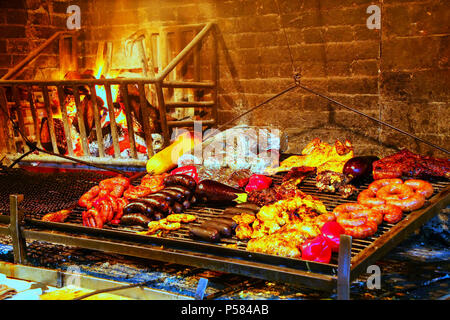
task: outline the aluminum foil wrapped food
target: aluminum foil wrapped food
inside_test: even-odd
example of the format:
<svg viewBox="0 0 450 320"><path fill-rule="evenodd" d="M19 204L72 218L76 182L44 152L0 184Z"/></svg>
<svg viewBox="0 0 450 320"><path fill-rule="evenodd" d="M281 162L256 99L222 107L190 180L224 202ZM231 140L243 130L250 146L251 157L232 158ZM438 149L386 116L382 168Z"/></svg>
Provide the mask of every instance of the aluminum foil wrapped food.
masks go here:
<svg viewBox="0 0 450 320"><path fill-rule="evenodd" d="M252 127L244 125L239 125L216 134L208 138L208 130L204 135L204 139L201 150L194 150L194 154L189 153L181 156L178 165L180 166L193 164L202 165L210 170L217 170L221 168L229 168L236 171L243 170L248 170L253 173L263 173L266 167L276 165L278 165L280 149L280 133L278 129Z"/></svg>

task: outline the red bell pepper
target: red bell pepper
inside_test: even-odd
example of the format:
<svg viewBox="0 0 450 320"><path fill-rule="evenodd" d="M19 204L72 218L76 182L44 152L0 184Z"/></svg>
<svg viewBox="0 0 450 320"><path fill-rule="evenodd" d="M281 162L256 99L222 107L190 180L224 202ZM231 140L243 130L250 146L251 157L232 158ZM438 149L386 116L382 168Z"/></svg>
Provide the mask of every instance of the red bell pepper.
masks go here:
<svg viewBox="0 0 450 320"><path fill-rule="evenodd" d="M302 259L310 261L325 263L329 263L331 256L331 248L328 241L323 235L319 235L313 239L309 240L302 244L301 249L302 255Z"/></svg>
<svg viewBox="0 0 450 320"><path fill-rule="evenodd" d="M196 167L192 165L185 165L187 166L180 167L173 170L171 172L172 175L179 174L187 175L193 178L198 184L199 182L198 172Z"/></svg>
<svg viewBox="0 0 450 320"><path fill-rule="evenodd" d="M253 174L249 179L247 186L245 187L245 191L248 192L252 191L265 189L269 188L272 183L272 179L271 178L264 175L257 174Z"/></svg>
<svg viewBox="0 0 450 320"><path fill-rule="evenodd" d="M238 186L241 188L245 188L249 181L249 178L242 178L244 179L240 179L238 182Z"/></svg>
<svg viewBox="0 0 450 320"><path fill-rule="evenodd" d="M338 223L334 221L331 221L324 224L321 230L322 235L326 238L331 248L332 252L339 252L340 235L345 233L345 230Z"/></svg>

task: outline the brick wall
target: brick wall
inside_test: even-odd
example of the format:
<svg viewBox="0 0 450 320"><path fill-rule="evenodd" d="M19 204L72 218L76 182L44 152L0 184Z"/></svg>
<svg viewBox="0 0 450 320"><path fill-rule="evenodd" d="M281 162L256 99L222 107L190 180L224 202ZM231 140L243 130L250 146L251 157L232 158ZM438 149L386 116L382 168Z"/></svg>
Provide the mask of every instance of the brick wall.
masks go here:
<svg viewBox="0 0 450 320"><path fill-rule="evenodd" d="M96 51L95 41L102 39L114 39L126 37L138 29L156 25L171 25L215 21L217 25L219 46L220 88L219 95L220 120L224 122L278 92L292 83L291 55L295 66L300 69L304 84L331 97L446 148L450 148L449 105L449 13L447 0L316 0L278 0L280 15L275 0L202 0L192 1L170 0L93 1L57 1L25 1L27 16L17 20L14 39L0 37L0 69L13 65L17 51L12 48L13 39L23 41L23 33L36 42L44 33L64 25L61 20L69 3L80 5L82 12L82 26L80 66L92 66ZM289 152L298 152L315 136L331 143L336 139L349 138L355 146L357 154L373 153L381 156L392 152L398 147L407 147L416 152L438 156L446 156L434 149L299 89L297 89L241 119L240 123L277 126L289 135ZM382 11L382 30L368 29L366 8L372 4L378 5ZM14 28L4 21L9 15L1 14L0 26ZM31 16L40 17L40 23L49 26L36 27ZM24 8L8 8L8 12L23 12ZM23 53L31 49L24 43ZM286 40L284 30L291 50L286 45Z"/></svg>
<svg viewBox="0 0 450 320"><path fill-rule="evenodd" d="M21 62L27 55L30 52L44 42L56 32L65 29L65 16L54 11L53 5L53 1L27 0L17 0L13 1L1 0L0 3L0 77L7 73L9 69ZM46 79L58 76L59 65L58 56L58 47L56 42L55 46L47 48L18 78L25 78Z"/></svg>

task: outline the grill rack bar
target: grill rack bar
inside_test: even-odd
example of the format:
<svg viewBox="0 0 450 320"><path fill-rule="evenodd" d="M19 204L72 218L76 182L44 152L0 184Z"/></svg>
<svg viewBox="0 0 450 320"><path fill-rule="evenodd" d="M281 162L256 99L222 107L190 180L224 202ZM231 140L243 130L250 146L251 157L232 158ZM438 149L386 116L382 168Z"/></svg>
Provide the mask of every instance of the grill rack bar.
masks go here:
<svg viewBox="0 0 450 320"><path fill-rule="evenodd" d="M26 215L24 235L33 239L80 246L95 250L103 250L128 255L190 265L264 279L291 283L329 291L336 288L337 274L337 259L335 255L330 264L323 264L265 254L249 252L245 250L245 242L238 242L233 239L226 239L219 244L206 243L188 238L186 227L161 237L138 235L139 227L134 228L114 227L107 226L103 229L88 228L81 225L80 208L76 208L68 223L56 223L39 221L42 214ZM395 225L383 223L375 235L366 239L353 239L351 251L351 274L350 279L354 279L363 272L368 263L394 247L395 243L409 235L422 223L437 213L439 209L450 203L450 181L432 180L436 194L429 200L428 206L418 211L406 214L401 222ZM324 194L314 189L314 178L307 178L300 186L304 192L319 196L330 211L334 205L354 200L341 198L337 195ZM219 215L223 208L209 208L205 206L196 206L185 211L198 215L198 222ZM0 223L9 223L9 217L0 216ZM359 189L367 187L368 182L360 185ZM280 177L275 177L275 183L279 183ZM389 241L391 237L396 241Z"/></svg>

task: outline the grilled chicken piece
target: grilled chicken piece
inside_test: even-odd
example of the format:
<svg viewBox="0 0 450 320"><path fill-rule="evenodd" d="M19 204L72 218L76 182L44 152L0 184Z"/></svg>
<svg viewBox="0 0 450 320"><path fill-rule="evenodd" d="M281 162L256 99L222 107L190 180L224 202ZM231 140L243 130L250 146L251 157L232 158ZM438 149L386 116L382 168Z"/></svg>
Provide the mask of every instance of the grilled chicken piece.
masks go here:
<svg viewBox="0 0 450 320"><path fill-rule="evenodd" d="M275 255L292 258L301 258L301 251L294 245L288 241L281 238L274 236L271 235L257 239L250 239L247 245L247 250L252 252L256 252Z"/></svg>
<svg viewBox="0 0 450 320"><path fill-rule="evenodd" d="M233 218L232 218L236 223L240 225L243 224L250 224L254 222L256 218L254 215L246 213L241 213L243 214L233 216Z"/></svg>
<svg viewBox="0 0 450 320"><path fill-rule="evenodd" d="M350 141L347 140L343 143L337 140L335 142L334 147L328 144L323 142L318 138L311 141L302 151L301 155L294 155L281 162L280 166L276 168L266 168L266 174L274 174L278 172L288 171L295 167L312 167L317 168L317 172L333 169L333 171L342 172L345 163L354 156L353 147Z"/></svg>
<svg viewBox="0 0 450 320"><path fill-rule="evenodd" d="M236 237L241 240L246 239L250 239L252 235L253 231L252 227L248 224L240 224L235 228Z"/></svg>

